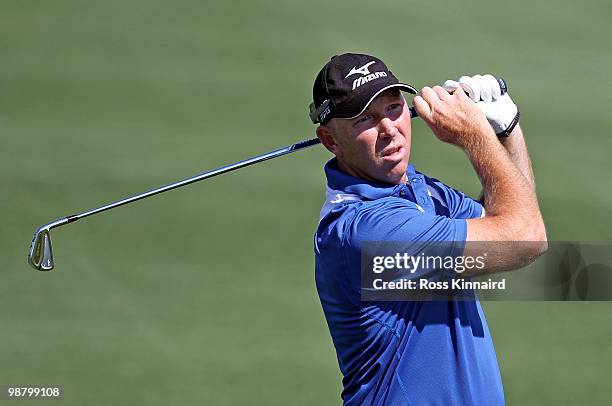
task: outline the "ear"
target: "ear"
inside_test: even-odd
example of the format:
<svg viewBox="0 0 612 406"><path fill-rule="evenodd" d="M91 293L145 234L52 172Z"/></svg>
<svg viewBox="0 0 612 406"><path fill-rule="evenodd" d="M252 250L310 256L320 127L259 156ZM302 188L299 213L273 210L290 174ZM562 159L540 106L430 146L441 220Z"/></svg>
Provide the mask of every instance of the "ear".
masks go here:
<svg viewBox="0 0 612 406"><path fill-rule="evenodd" d="M329 126L325 125L319 125L316 130L316 134L318 138L325 147L328 150L335 155L337 155L338 145L333 137L333 131Z"/></svg>

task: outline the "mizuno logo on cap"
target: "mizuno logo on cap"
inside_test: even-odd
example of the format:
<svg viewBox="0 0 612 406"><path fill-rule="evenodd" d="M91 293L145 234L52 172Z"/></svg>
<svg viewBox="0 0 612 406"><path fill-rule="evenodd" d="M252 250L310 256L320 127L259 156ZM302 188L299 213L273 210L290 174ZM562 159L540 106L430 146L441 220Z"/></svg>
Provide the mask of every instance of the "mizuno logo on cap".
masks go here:
<svg viewBox="0 0 612 406"><path fill-rule="evenodd" d="M352 86L352 91L364 84L372 80L382 77L386 77L387 73L383 71L375 72L371 74L368 67L377 61L371 61L360 67L359 68L353 67L349 73L345 77L345 79L354 74L359 74L363 76L354 79Z"/></svg>
<svg viewBox="0 0 612 406"><path fill-rule="evenodd" d="M369 66L375 63L375 61L372 61L367 63L359 68L353 67L349 73L345 76L345 79L354 74L360 74L364 76L370 74L369 70Z"/></svg>

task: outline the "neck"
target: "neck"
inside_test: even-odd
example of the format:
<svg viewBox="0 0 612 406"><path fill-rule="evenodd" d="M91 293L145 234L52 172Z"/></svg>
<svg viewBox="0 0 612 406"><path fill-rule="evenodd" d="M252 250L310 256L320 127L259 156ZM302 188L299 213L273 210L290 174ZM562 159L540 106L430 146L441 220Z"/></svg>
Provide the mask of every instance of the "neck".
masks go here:
<svg viewBox="0 0 612 406"><path fill-rule="evenodd" d="M341 171L351 176L373 182L380 183L384 183L394 185L402 184L407 182L408 180L406 172L404 172L400 178L396 179L391 179L387 178L383 179L379 179L369 175L368 173L359 170L346 165L341 160L337 159L338 165Z"/></svg>

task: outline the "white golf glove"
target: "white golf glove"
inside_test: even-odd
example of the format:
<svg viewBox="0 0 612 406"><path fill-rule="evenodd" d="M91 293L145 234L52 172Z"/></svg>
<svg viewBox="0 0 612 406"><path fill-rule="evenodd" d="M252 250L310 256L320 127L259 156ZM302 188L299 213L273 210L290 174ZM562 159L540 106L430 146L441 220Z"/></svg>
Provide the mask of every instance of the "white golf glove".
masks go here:
<svg viewBox="0 0 612 406"><path fill-rule="evenodd" d="M488 121L494 130L498 137L507 137L515 127L519 120L520 114L517 107L506 92L504 95L501 90L500 85L495 77L489 74L484 75L464 76L460 77L458 81L448 80L444 83L444 87L448 92L452 92L461 87L465 92L485 114Z"/></svg>

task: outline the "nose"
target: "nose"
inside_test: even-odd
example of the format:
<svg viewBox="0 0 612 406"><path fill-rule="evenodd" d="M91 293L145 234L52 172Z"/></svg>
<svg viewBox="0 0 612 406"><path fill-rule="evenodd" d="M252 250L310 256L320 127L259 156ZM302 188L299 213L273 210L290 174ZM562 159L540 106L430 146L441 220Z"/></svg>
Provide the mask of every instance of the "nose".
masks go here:
<svg viewBox="0 0 612 406"><path fill-rule="evenodd" d="M393 125L393 121L387 117L382 118L380 121L378 126L378 130L380 135L386 137L394 137L397 133L398 132L397 128Z"/></svg>

